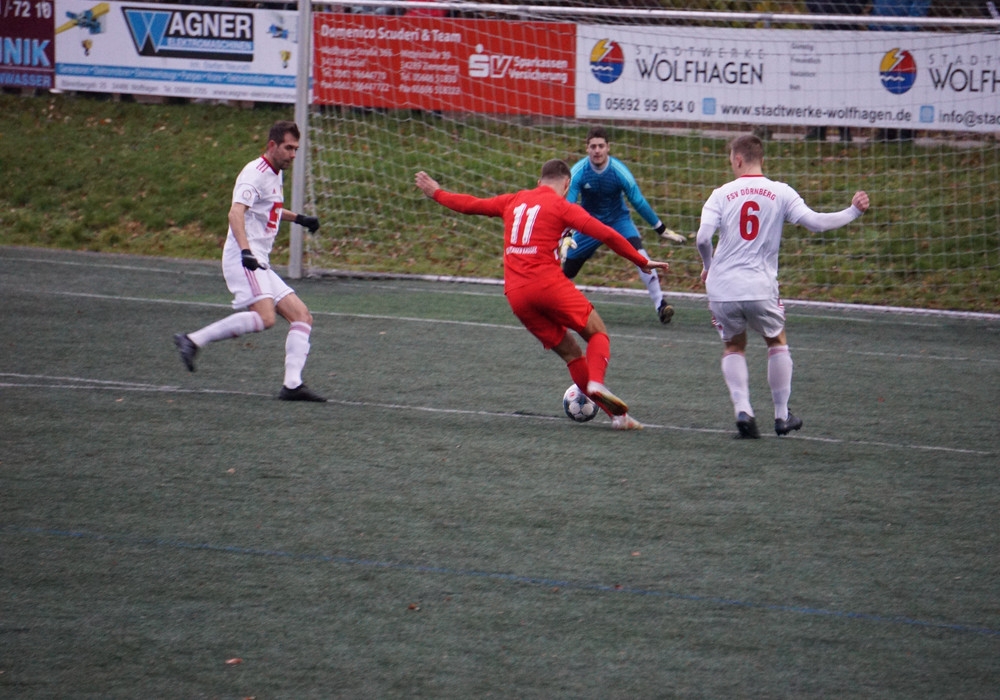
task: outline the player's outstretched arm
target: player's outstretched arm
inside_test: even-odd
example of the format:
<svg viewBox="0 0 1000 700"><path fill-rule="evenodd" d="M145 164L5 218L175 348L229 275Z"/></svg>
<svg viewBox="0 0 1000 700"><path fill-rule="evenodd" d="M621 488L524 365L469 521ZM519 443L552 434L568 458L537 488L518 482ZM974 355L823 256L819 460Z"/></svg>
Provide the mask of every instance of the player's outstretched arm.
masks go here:
<svg viewBox="0 0 1000 700"><path fill-rule="evenodd" d="M649 274L654 269L660 269L665 272L669 272L669 262L649 260L646 266L639 266L644 273Z"/></svg>
<svg viewBox="0 0 1000 700"><path fill-rule="evenodd" d="M439 183L428 175L425 171L420 171L415 176L415 185L428 197L433 199L435 192L441 189Z"/></svg>
<svg viewBox="0 0 1000 700"><path fill-rule="evenodd" d="M619 256L631 262L647 274L653 269L662 269L669 272L669 263L648 260L633 247L620 233L601 222L585 211L581 206L566 202L566 209L563 214L563 223L567 226L599 240L608 246Z"/></svg>
<svg viewBox="0 0 1000 700"><path fill-rule="evenodd" d="M466 194L450 192L441 188L438 182L432 178L424 171L420 171L415 176L415 184L425 195L443 206L459 213L497 217L502 216L505 204L513 195L501 195L493 198L485 199Z"/></svg>
<svg viewBox="0 0 1000 700"><path fill-rule="evenodd" d="M852 199L852 205L854 206L864 213L870 206L869 196L865 191L857 191Z"/></svg>
<svg viewBox="0 0 1000 700"><path fill-rule="evenodd" d="M799 217L796 223L813 232L822 232L841 227L853 221L862 215L869 207L869 198L866 192L858 190L853 197L851 206L838 212L822 213L816 212L807 207L805 212Z"/></svg>

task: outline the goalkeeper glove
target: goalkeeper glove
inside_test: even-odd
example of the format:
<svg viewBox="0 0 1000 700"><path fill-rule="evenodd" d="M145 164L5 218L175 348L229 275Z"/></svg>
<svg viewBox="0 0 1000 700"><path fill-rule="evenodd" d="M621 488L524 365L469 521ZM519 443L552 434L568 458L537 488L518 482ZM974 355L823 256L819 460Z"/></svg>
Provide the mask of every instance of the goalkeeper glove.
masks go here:
<svg viewBox="0 0 1000 700"><path fill-rule="evenodd" d="M674 243L683 244L688 241L681 235L672 230L667 228L661 221L658 226L656 226L654 230L663 239L670 241Z"/></svg>
<svg viewBox="0 0 1000 700"><path fill-rule="evenodd" d="M565 262L567 255L571 249L575 249L577 245L572 234L562 236L559 246L559 257L561 262Z"/></svg>
<svg viewBox="0 0 1000 700"><path fill-rule="evenodd" d="M321 225L317 217L300 214L296 214L295 223L308 229L310 233L315 233Z"/></svg>
<svg viewBox="0 0 1000 700"><path fill-rule="evenodd" d="M243 249L241 252L241 258L243 267L252 271L260 268L260 264L250 249Z"/></svg>

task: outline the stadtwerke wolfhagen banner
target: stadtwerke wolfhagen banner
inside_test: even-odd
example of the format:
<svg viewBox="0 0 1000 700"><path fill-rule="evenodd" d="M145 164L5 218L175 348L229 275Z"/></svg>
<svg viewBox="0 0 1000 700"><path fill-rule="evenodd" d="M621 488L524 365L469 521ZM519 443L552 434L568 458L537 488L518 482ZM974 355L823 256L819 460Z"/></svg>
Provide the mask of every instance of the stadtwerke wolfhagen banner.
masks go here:
<svg viewBox="0 0 1000 700"><path fill-rule="evenodd" d="M1000 130L1000 39L997 35L884 31L856 31L696 28L578 25L576 59L577 72L575 105L577 118L671 121L925 129L994 132Z"/></svg>

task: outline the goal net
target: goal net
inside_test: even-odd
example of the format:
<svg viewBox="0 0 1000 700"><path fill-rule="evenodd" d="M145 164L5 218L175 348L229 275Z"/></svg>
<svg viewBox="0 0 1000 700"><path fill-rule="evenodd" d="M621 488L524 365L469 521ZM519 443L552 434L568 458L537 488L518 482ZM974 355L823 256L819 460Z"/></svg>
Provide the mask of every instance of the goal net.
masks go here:
<svg viewBox="0 0 1000 700"><path fill-rule="evenodd" d="M535 185L542 162L556 156L573 164L584 157L587 128L602 124L610 134L611 154L626 163L653 210L669 228L689 238L685 246L664 241L632 210L650 256L671 261L671 272L661 276L665 292L703 292L694 240L702 205L713 189L732 178L725 145L738 134L754 131L765 139L765 173L790 183L816 211L840 211L860 188L870 193L872 207L865 216L843 229L815 234L795 225L785 227L780 276L783 298L996 312L1000 307L1000 77L999 20L967 3L936 3L932 18L807 14L812 3L709 3L753 10L769 5L772 13L672 10L670 1L629 8L597 2L526 5L360 0L354 6L313 6L305 207L319 215L325 227L303 241L302 271L498 280L502 277L500 220L457 215L425 199L413 183L415 172L425 169L447 189L485 197ZM634 267L604 249L587 263L575 281L584 285L642 289Z"/></svg>

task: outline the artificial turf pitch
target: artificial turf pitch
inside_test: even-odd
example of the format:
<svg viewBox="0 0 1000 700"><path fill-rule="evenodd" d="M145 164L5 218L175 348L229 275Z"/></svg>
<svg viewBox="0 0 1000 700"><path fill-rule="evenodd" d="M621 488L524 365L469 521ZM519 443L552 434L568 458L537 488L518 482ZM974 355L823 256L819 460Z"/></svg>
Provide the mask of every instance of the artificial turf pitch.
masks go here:
<svg viewBox="0 0 1000 700"><path fill-rule="evenodd" d="M7 697L428 697L609 698L688 697L989 698L1000 688L1000 433L998 426L1000 319L789 306L788 334L796 370L791 405L806 427L786 439L773 436L763 341L751 339L748 355L754 402L764 439L733 441L733 416L719 369L720 346L702 299L676 298L674 321L663 327L643 295L591 294L612 334L609 386L629 402L645 431L616 433L604 417L580 426L562 416L561 395L570 382L565 369L515 322L497 286L401 280L311 279L293 283L316 317L305 379L329 404L279 403L285 326L204 348L192 375L183 368L170 338L227 314L229 298L217 264L0 247L0 695Z"/></svg>

